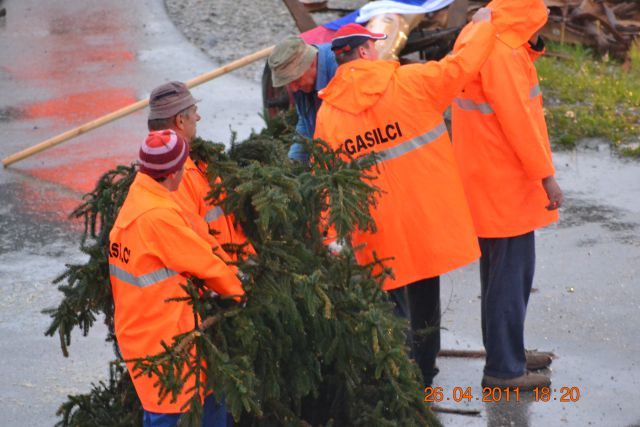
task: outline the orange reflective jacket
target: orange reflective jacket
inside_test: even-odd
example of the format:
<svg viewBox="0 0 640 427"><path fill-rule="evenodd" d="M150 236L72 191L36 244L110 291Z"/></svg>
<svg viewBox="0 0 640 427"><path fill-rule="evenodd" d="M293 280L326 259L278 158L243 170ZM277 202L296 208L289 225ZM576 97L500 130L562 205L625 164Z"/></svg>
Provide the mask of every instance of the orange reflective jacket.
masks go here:
<svg viewBox="0 0 640 427"><path fill-rule="evenodd" d="M494 23L498 31L497 40L491 54L474 80L470 82L452 104L453 130L453 145L478 236L488 238L517 236L556 221L559 212L546 210L548 199L541 183L542 178L554 175L554 170L542 105L542 98L532 54L526 46L530 37L546 23L547 13L543 0L522 0L518 1L493 1L488 7L508 5L512 10L507 14L496 13Z"/></svg>
<svg viewBox="0 0 640 427"><path fill-rule="evenodd" d="M220 206L216 206L204 200L211 190L206 176L193 161L189 156L185 164L185 168L182 181L177 191L171 193L171 195L178 204L188 213L196 215L205 221L209 227L217 232L214 240L222 244L228 243L239 244L243 244L247 239L240 227L235 225L233 219L233 215L226 215ZM198 231L202 230L209 234L201 224L197 224L196 217L189 218ZM203 234L204 239L209 239Z"/></svg>
<svg viewBox="0 0 640 427"><path fill-rule="evenodd" d="M190 275L204 279L207 287L221 295L241 295L245 292L233 271L220 258L213 254L210 245L196 234L182 215L181 209L172 199L168 190L145 174L138 173L110 233L109 260L110 276L115 306L115 332L120 350L125 360L157 354L163 351L160 341L171 344L174 336L194 329L194 317L192 309L187 302L166 302L167 299L186 296L180 285L186 283L186 276ZM132 380L143 407L149 411L163 413L178 413L190 396L184 392L174 404L168 398L159 405L158 390L153 384L158 380L154 377L141 376ZM131 372L133 364L129 363L128 368ZM187 383L185 390L193 385Z"/></svg>
<svg viewBox="0 0 640 427"><path fill-rule="evenodd" d="M358 60L341 65L332 81L319 95L324 101L318 113L315 136L358 157L376 151L382 160L371 172L378 177L373 183L384 191L376 206L370 209L378 230L374 233L355 232L352 238L354 245L366 244L365 248L357 253L359 263L367 263L373 260L373 251L379 258L394 257L388 264L393 270L396 277L385 282L384 289L389 290L442 274L473 261L479 257L478 245L442 114L453 98L477 71L488 54L495 39L495 29L490 23L470 24L460 36L465 47L457 53L437 62L399 66L398 62Z"/></svg>

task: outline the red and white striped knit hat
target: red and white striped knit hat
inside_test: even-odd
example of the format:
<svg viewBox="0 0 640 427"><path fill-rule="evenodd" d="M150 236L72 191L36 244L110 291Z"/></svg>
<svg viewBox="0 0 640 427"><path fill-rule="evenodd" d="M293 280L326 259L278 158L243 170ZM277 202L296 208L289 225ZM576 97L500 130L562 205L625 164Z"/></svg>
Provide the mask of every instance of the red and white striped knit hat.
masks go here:
<svg viewBox="0 0 640 427"><path fill-rule="evenodd" d="M150 132L144 142L141 144L139 152L139 171L148 175L154 178L161 178L179 170L183 165L188 155L187 145L184 139L178 135L172 130L168 130L154 131Z"/></svg>

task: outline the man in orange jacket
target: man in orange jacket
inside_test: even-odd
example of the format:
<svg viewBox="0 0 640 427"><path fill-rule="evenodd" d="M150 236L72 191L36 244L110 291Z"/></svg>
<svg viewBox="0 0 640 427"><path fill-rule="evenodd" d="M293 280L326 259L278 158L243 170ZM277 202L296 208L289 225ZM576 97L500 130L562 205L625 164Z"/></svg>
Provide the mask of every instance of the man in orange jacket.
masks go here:
<svg viewBox="0 0 640 427"><path fill-rule="evenodd" d="M235 225L233 216L225 214L220 206L215 205L205 200L211 190L206 174L207 165L195 163L189 156L185 164L185 171L183 179L177 191L172 193L172 197L185 210L195 230L203 237L210 242L223 257L229 257L218 245L227 243L240 244L245 243L246 237L239 226ZM196 137L197 129L197 123L201 118L197 110L197 101L192 95L184 83L173 81L159 86L152 91L149 102L150 108L148 119L148 127L150 131L169 129L174 131L189 143ZM210 235L209 228L215 231L215 239Z"/></svg>
<svg viewBox="0 0 640 427"><path fill-rule="evenodd" d="M220 295L239 296L244 293L241 283L226 262L212 252L211 246L193 230L182 209L170 195L179 188L188 154L188 146L184 139L171 130L151 132L140 148L138 172L110 233L109 256L109 269L115 308L115 334L124 360L147 357L164 351L161 342L171 343L174 336L193 330L195 326L193 310L187 301L166 301L187 296L181 286L189 276L203 279L206 287ZM193 391L187 392L195 383L194 379L187 383L183 391L173 403L169 399L159 402L157 383L158 378L154 376L135 377L132 363L126 363L144 410L144 426L176 426L184 406L192 396ZM217 404L212 394L205 401L205 425L226 426L226 412L223 404Z"/></svg>
<svg viewBox="0 0 640 427"><path fill-rule="evenodd" d="M525 389L550 385L546 375L530 373L526 369L542 368L552 362L545 354L524 352L524 322L534 274L535 256L534 230L556 221L563 197L555 178L537 74L532 59L542 47L534 34L546 23L547 10L543 0L523 0L511 3L507 0L495 0L486 7L504 11L504 16L496 14L497 41L488 59L475 78L453 102L453 144L482 252L480 265L482 332L487 355L482 386L516 386ZM526 8L527 16L509 13L511 8Z"/></svg>
<svg viewBox="0 0 640 427"><path fill-rule="evenodd" d="M357 231L351 236L354 247L364 243L364 248L355 254L361 264L372 263L375 254L379 258L394 258L387 264L393 269L394 277L387 279L383 286L393 299L402 300L401 289L405 286L409 297L409 314L412 330L436 329L429 334L413 334L413 355L422 372L424 385L430 385L437 372L435 362L440 346L440 275L474 261L479 257L479 250L465 196L442 115L450 102L479 69L491 49L495 36L490 10L482 8L460 35L460 42L464 47L457 53L437 62L400 66L397 62L378 60L373 40L383 38L383 34L373 34L357 24L346 25L336 33L332 45L340 65L334 78L320 94L323 103L318 113L315 136L356 157L371 153L378 154L379 164L371 171L376 177L375 185L382 189L382 194L370 211L378 228L375 233Z"/></svg>

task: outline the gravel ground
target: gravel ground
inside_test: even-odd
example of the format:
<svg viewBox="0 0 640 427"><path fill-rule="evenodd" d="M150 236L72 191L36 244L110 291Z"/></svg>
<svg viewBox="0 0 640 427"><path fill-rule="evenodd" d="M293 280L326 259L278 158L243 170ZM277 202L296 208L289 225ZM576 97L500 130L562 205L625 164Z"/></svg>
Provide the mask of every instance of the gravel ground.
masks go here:
<svg viewBox="0 0 640 427"><path fill-rule="evenodd" d="M299 33L295 23L282 0L164 0L168 14L179 30L195 45L201 49L216 62L223 64L278 42L286 36ZM238 75L259 82L265 62L259 61L235 72ZM330 7L335 8L357 8L368 2L364 0L331 0ZM316 23L320 24L328 22L339 17L336 13L323 12L312 15Z"/></svg>

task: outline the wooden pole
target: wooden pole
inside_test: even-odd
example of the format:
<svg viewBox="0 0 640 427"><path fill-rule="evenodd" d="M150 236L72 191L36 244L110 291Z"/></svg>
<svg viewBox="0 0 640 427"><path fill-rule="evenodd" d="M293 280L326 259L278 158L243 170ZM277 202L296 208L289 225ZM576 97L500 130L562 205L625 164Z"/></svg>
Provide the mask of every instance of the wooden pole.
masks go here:
<svg viewBox="0 0 640 427"><path fill-rule="evenodd" d="M480 416L481 412L480 410L474 409L451 408L435 405L431 405L430 409L434 412L453 414L459 415L474 416Z"/></svg>
<svg viewBox="0 0 640 427"><path fill-rule="evenodd" d="M317 25L309 13L301 3L297 0L283 0L290 13L294 20L298 29L302 33L308 31L316 27Z"/></svg>
<svg viewBox="0 0 640 427"><path fill-rule="evenodd" d="M96 119L44 141L36 145L2 159L2 163L5 168L13 163L24 159L75 137L81 135L146 107L149 103L149 99L144 99ZM245 66L269 55L274 48L271 46L251 54L196 77L186 82L187 87L191 88L202 84L237 69Z"/></svg>

